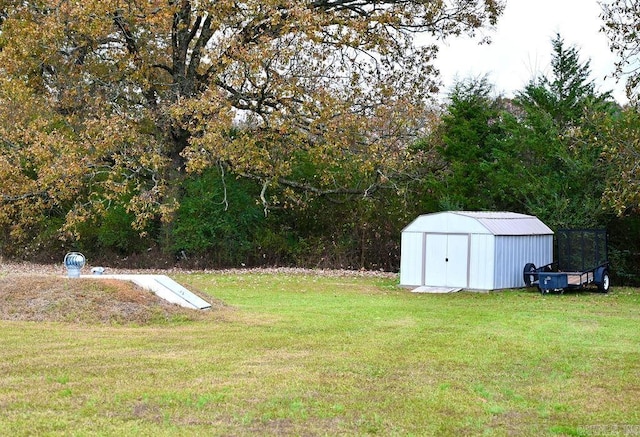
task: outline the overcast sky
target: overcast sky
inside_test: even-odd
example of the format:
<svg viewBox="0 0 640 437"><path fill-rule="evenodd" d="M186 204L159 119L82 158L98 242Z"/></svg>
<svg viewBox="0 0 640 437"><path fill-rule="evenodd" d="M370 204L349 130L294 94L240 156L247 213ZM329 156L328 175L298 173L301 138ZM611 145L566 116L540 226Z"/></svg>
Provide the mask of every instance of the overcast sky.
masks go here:
<svg viewBox="0 0 640 437"><path fill-rule="evenodd" d="M478 77L488 73L489 81L496 87L496 93L511 97L514 91L520 90L536 75L550 73L550 61L552 50L551 41L558 32L564 39L567 46L574 45L578 48L582 62L591 60L592 77L600 91L614 90L614 98L621 103L626 102L623 82L616 84L614 79L603 79L613 72L615 57L609 50L606 36L599 31L601 25L599 0L506 0L507 5L504 13L500 18L495 32L484 32L493 39L491 44L478 46L477 41L466 38L453 39L442 45L436 65L440 68L445 91L450 89L456 78Z"/></svg>

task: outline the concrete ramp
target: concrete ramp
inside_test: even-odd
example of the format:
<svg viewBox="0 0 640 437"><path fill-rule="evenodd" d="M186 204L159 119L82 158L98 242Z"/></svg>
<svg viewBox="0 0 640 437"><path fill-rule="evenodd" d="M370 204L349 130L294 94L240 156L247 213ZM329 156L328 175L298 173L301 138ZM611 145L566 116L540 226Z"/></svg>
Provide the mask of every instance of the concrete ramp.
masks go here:
<svg viewBox="0 0 640 437"><path fill-rule="evenodd" d="M422 286L416 288L411 291L414 293L450 293L457 292L461 290L461 288L442 287L426 286Z"/></svg>
<svg viewBox="0 0 640 437"><path fill-rule="evenodd" d="M211 305L172 279L165 275L145 274L114 274L112 275L87 275L83 277L98 279L113 279L129 281L143 288L152 292L161 298L167 301L187 308L196 309L209 309Z"/></svg>

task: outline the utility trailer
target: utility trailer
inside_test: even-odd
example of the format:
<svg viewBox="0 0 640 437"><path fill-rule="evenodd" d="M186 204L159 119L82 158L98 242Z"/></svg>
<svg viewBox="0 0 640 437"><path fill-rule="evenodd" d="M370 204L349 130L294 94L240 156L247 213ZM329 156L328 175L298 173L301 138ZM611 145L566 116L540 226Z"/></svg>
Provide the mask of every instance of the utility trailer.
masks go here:
<svg viewBox="0 0 640 437"><path fill-rule="evenodd" d="M554 291L562 292L568 289L580 289L592 284L598 287L599 292L607 293L610 287L609 264L607 252L607 234L605 229L564 229L556 231L556 245L557 261L541 267L537 267L532 263L527 263L524 267L523 276L526 287L537 286L542 294Z"/></svg>

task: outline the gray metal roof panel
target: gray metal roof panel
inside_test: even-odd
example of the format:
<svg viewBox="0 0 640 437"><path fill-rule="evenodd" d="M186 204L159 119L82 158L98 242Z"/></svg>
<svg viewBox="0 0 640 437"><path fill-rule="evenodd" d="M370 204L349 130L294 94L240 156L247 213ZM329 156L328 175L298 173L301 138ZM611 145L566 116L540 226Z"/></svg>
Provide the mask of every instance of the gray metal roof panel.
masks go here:
<svg viewBox="0 0 640 437"><path fill-rule="evenodd" d="M481 224L490 232L495 235L552 235L553 231L540 220L534 216L510 212L489 212L467 211L452 211L452 213L476 219Z"/></svg>

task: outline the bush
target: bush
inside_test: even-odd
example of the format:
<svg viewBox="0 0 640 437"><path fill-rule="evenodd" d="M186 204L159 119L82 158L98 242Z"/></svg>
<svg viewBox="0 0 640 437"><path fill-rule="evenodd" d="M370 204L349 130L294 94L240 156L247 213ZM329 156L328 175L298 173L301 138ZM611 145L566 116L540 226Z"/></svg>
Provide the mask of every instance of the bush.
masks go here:
<svg viewBox="0 0 640 437"><path fill-rule="evenodd" d="M183 186L183 195L171 233L172 247L174 251L188 255L206 255L210 262L219 266L230 266L248 263L256 255L258 237L265 225L265 218L262 206L257 203L259 194L255 185L247 181L238 180L230 176L223 177L219 170L210 170L186 180Z"/></svg>
<svg viewBox="0 0 640 437"><path fill-rule="evenodd" d="M616 285L621 285L640 286L640 217L636 216L629 216L616 219L611 222L608 227L609 241L609 259L611 263L611 267L612 279Z"/></svg>

